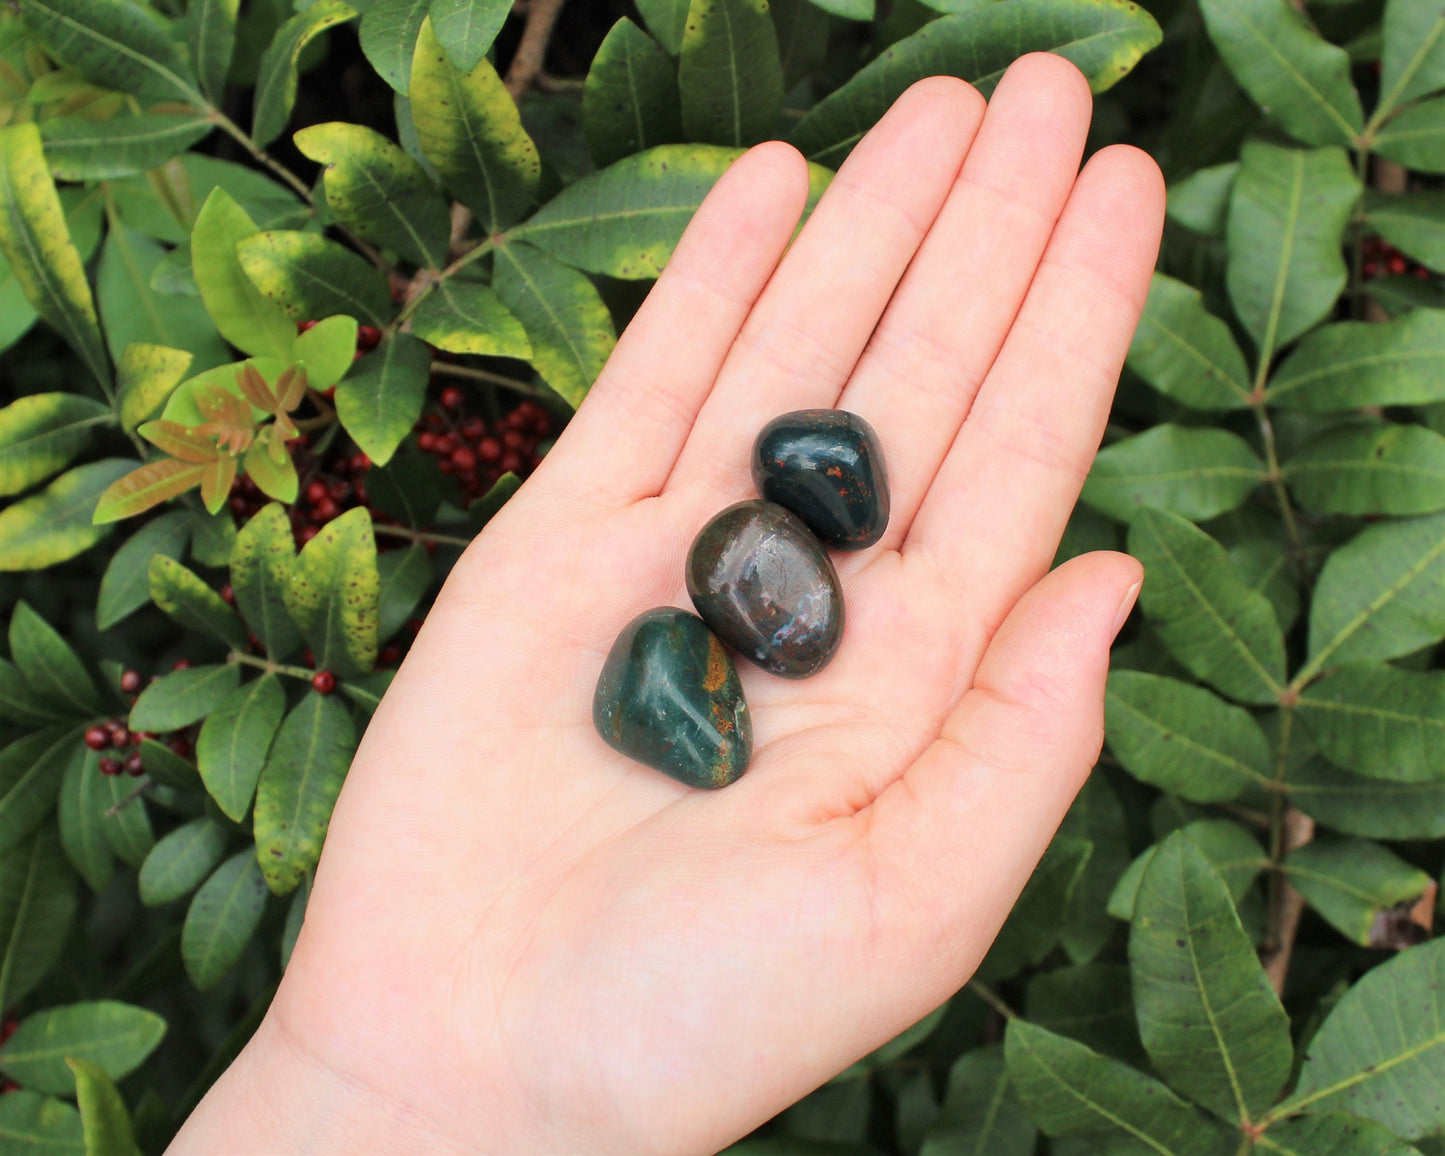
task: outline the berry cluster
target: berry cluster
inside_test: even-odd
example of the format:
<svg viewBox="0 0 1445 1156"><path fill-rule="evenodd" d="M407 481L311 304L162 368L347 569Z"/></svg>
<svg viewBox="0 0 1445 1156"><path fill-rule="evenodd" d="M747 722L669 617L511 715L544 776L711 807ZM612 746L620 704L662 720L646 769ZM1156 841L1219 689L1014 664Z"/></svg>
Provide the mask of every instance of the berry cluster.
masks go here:
<svg viewBox="0 0 1445 1156"><path fill-rule="evenodd" d="M145 738L160 741L181 758L191 758L194 748L194 727L164 734L130 731L125 721L117 717L89 727L84 731L83 740L88 748L98 752L113 751L100 759L99 768L103 775L114 776L124 773L139 777L144 771L139 745ZM142 677L137 670L125 670L120 679L120 689L134 700L142 686ZM185 659L174 664L173 670L185 670L191 665Z"/></svg>
<svg viewBox="0 0 1445 1156"><path fill-rule="evenodd" d="M462 412L465 400L462 389L451 385L440 392L440 410L427 415L415 425L418 449L436 458L440 472L454 476L469 500L486 493L505 472L524 475L540 464L539 443L551 434L551 417L541 406L528 399L492 425L479 416Z"/></svg>
<svg viewBox="0 0 1445 1156"><path fill-rule="evenodd" d="M1361 273L1366 280L1386 276L1411 276L1426 281L1433 276L1430 269L1412 260L1378 236L1368 236L1363 240Z"/></svg>

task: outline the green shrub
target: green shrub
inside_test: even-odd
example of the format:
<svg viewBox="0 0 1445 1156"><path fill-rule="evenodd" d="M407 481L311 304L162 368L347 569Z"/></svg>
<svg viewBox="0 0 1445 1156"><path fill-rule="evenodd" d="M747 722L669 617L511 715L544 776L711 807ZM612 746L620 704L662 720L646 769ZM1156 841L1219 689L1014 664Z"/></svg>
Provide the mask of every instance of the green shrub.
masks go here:
<svg viewBox="0 0 1445 1156"><path fill-rule="evenodd" d="M0 1152L159 1150L262 1017L300 926L327 822L357 740L448 566L525 476L583 396L702 196L744 146L778 135L811 160L814 200L861 133L912 80L949 71L988 91L1012 58L1038 48L1067 55L1087 74L1099 98L1092 144L1125 138L1150 147L1170 177L1167 242L1106 438L1060 553L1125 546L1147 565L1141 612L1118 646L1106 701L1107 750L976 977L945 1006L784 1113L735 1152L1215 1155L1267 1152L1353 1156L1445 1152L1445 949L1430 938L1445 812L1445 397L1445 191L1445 14L1425 0L1154 0L896 0L637 0L640 13L574 4L553 38L558 75L540 73L541 43L504 0L300 2L22 0L0 14L0 375L13 397L0 413L0 555L10 654L0 668L0 1057ZM326 120L346 90L365 124Z"/></svg>

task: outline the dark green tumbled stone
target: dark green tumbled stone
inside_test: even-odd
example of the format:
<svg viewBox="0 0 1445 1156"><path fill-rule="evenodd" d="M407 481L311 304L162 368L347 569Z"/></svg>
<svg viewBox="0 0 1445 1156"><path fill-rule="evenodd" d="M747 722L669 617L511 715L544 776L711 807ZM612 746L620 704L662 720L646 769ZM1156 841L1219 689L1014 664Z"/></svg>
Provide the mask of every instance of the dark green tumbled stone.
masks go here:
<svg viewBox="0 0 1445 1156"><path fill-rule="evenodd" d="M594 695L593 720L602 738L615 749L692 787L719 788L736 780L745 771L751 752L751 725L736 666L715 634L696 615L672 606L645 611L622 629L605 662Z"/></svg>
<svg viewBox="0 0 1445 1156"><path fill-rule="evenodd" d="M889 491L881 448L876 433L863 418L845 411L830 409L794 411L775 418L764 427L754 445L752 465L753 479L762 497L783 506L799 516L823 543L838 550L861 550L880 541L889 520Z"/></svg>
<svg viewBox="0 0 1445 1156"><path fill-rule="evenodd" d="M838 576L823 547L801 519L783 507L768 501L752 500L732 505L714 517L696 537L689 554L686 573L687 589L701 617L724 642L772 673L798 679L816 673L830 660L840 640L844 623L844 602Z"/></svg>

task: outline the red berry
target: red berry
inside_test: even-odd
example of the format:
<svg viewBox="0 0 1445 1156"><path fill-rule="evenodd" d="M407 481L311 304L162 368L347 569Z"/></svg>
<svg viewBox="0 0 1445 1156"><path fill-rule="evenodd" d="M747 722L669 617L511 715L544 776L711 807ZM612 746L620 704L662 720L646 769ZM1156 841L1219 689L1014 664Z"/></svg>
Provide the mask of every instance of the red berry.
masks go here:
<svg viewBox="0 0 1445 1156"><path fill-rule="evenodd" d="M142 685L142 678L138 671L131 669L123 672L119 681L119 685L122 692L129 694L137 693ZM223 598L225 595L225 591L230 589L229 585L223 588Z"/></svg>
<svg viewBox="0 0 1445 1156"><path fill-rule="evenodd" d="M188 659L180 659L175 662L172 667L172 671L180 671L189 669L191 665Z"/></svg>
<svg viewBox="0 0 1445 1156"><path fill-rule="evenodd" d="M439 414L433 413L426 416L426 427L433 432L440 432L447 428L447 424L446 419Z"/></svg>
<svg viewBox="0 0 1445 1156"><path fill-rule="evenodd" d="M334 691L336 684L336 676L328 670L319 670L312 676L311 683L313 688L318 694L328 695Z"/></svg>
<svg viewBox="0 0 1445 1156"><path fill-rule="evenodd" d="M459 444L460 440L455 433L447 433L438 438L437 445L438 451L443 454L449 455L456 449Z"/></svg>
<svg viewBox="0 0 1445 1156"><path fill-rule="evenodd" d="M1424 280L1430 279L1432 275L1430 270L1424 266L1417 266L1414 271L1414 274L1417 279Z"/></svg>
<svg viewBox="0 0 1445 1156"><path fill-rule="evenodd" d="M503 472L518 473L522 471L524 464L523 458L516 451L510 451L503 455L500 464Z"/></svg>
<svg viewBox="0 0 1445 1156"><path fill-rule="evenodd" d="M464 445L456 449L451 455L451 462L457 470L465 472L473 469L476 463L476 457L473 451Z"/></svg>
<svg viewBox="0 0 1445 1156"><path fill-rule="evenodd" d="M139 753L131 754L125 761L124 769L127 774L133 776L141 776L144 772L144 768L142 759Z"/></svg>
<svg viewBox="0 0 1445 1156"><path fill-rule="evenodd" d="M458 409L463 405L464 397L462 390L454 386L448 386L441 391L440 398L440 404L444 409L453 410Z"/></svg>
<svg viewBox="0 0 1445 1156"><path fill-rule="evenodd" d="M229 605L235 605L235 594L233 586L229 583L225 583L222 587L220 593L222 600Z"/></svg>
<svg viewBox="0 0 1445 1156"><path fill-rule="evenodd" d="M401 649L395 645L389 645L381 649L378 658L378 662L383 665L390 665L396 663L401 657Z"/></svg>
<svg viewBox="0 0 1445 1156"><path fill-rule="evenodd" d="M298 333L305 333L315 326L318 322L314 320L305 320L297 323Z"/></svg>
<svg viewBox="0 0 1445 1156"><path fill-rule="evenodd" d="M444 474L449 474L453 473L455 468L452 463L449 457L443 457L438 463L439 470Z"/></svg>
<svg viewBox="0 0 1445 1156"><path fill-rule="evenodd" d="M419 434L417 440L418 448L424 452L433 453L437 451L438 435L432 432L428 431Z"/></svg>
<svg viewBox="0 0 1445 1156"><path fill-rule="evenodd" d="M307 525L300 530L297 536L301 545L305 545L315 538L319 532L319 528L314 525Z"/></svg>
<svg viewBox="0 0 1445 1156"><path fill-rule="evenodd" d="M350 463L349 462L352 473L362 473L369 469L372 463L368 455L363 452L359 452L351 456Z"/></svg>
<svg viewBox="0 0 1445 1156"><path fill-rule="evenodd" d="M315 659L313 651L309 648L306 648L303 653L303 662L308 667L315 667Z"/></svg>
<svg viewBox="0 0 1445 1156"><path fill-rule="evenodd" d="M505 423L510 430L523 430L532 424L533 419L528 412L519 407L508 414Z"/></svg>
<svg viewBox="0 0 1445 1156"><path fill-rule="evenodd" d="M109 748L112 744L111 734L108 729L102 726L93 726L86 729L84 736L85 745L90 749L99 751Z"/></svg>
<svg viewBox="0 0 1445 1156"><path fill-rule="evenodd" d="M345 499L349 494L351 488L348 483L343 480L337 480L332 483L328 489L329 495L334 501L339 502Z"/></svg>
<svg viewBox="0 0 1445 1156"><path fill-rule="evenodd" d="M1396 276L1403 275L1406 271L1407 263L1404 257L1397 253L1388 258L1387 267L1390 274Z"/></svg>
<svg viewBox="0 0 1445 1156"><path fill-rule="evenodd" d="M523 434L519 431L515 429L507 429L502 436L502 445L508 450L518 450L522 448L526 440Z"/></svg>
<svg viewBox="0 0 1445 1156"><path fill-rule="evenodd" d="M177 755L183 758L188 758L191 754L192 749L190 743L186 738L178 736L168 741L167 745L170 750Z"/></svg>
<svg viewBox="0 0 1445 1156"><path fill-rule="evenodd" d="M131 732L125 726L119 726L110 729L110 737L113 745L117 748L123 748L129 746L132 740Z"/></svg>
<svg viewBox="0 0 1445 1156"><path fill-rule="evenodd" d="M307 503L314 506L326 498L328 493L326 484L319 480L313 480L307 486L305 493Z"/></svg>
<svg viewBox="0 0 1445 1156"><path fill-rule="evenodd" d="M381 340L381 329L370 325L359 325L357 333L357 348L365 350L369 350L375 348Z"/></svg>
<svg viewBox="0 0 1445 1156"><path fill-rule="evenodd" d="M502 445L494 438L487 437L481 440L477 447L477 455L482 462L496 462L502 457Z"/></svg>
<svg viewBox="0 0 1445 1156"><path fill-rule="evenodd" d="M242 495L237 494L231 496L228 500L229 507L234 514L241 515L246 515L248 508L248 504L246 500Z"/></svg>
<svg viewBox="0 0 1445 1156"><path fill-rule="evenodd" d="M337 503L328 495L313 508L316 518L322 521L328 521L336 517L340 512Z"/></svg>
<svg viewBox="0 0 1445 1156"><path fill-rule="evenodd" d="M476 441L486 434L486 424L481 418L473 416L465 419L459 427L463 437L471 441Z"/></svg>
<svg viewBox="0 0 1445 1156"><path fill-rule="evenodd" d="M458 479L464 488L470 491L475 490L478 480L478 476L475 469L468 469L458 473ZM458 453L464 452L459 449Z"/></svg>

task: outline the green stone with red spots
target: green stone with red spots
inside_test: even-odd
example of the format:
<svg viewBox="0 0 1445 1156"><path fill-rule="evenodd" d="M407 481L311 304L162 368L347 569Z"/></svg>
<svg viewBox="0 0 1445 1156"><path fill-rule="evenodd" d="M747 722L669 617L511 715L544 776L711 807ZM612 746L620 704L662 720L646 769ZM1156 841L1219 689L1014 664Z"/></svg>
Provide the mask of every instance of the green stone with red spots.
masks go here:
<svg viewBox="0 0 1445 1156"><path fill-rule="evenodd" d="M888 524L890 508L888 482L880 443L871 425L857 414L833 409L791 411L772 420L762 430L754 445L752 464L753 479L762 497L781 505L798 515L822 542L837 550L861 550L879 542Z"/></svg>
<svg viewBox="0 0 1445 1156"><path fill-rule="evenodd" d="M698 534L690 550L686 570L687 589L700 616L724 642L771 673L801 679L817 672L833 657L841 638L844 622L844 602L837 573L819 541L797 515L770 501L752 500L732 505L714 517Z"/></svg>
<svg viewBox="0 0 1445 1156"><path fill-rule="evenodd" d="M689 786L714 789L732 783L745 772L751 753L751 726L743 690L733 661L716 635L694 614L672 606L644 611L621 631L606 659L593 698L593 723L601 736L612 748Z"/></svg>

